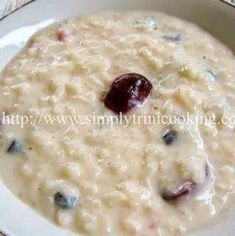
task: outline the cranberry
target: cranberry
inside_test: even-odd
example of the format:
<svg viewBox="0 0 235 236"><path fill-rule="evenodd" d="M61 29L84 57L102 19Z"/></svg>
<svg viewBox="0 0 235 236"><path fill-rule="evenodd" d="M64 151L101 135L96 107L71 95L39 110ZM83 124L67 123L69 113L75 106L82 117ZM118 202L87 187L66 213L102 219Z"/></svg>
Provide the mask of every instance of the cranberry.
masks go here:
<svg viewBox="0 0 235 236"><path fill-rule="evenodd" d="M192 181L187 181L181 185L179 185L177 189L173 192L167 191L163 191L162 194L162 198L167 201L170 202L172 202L181 199L181 198L194 193L202 188L203 186L202 184L198 184ZM205 166L205 179L204 184L206 183L211 174L211 171L208 163L206 163Z"/></svg>
<svg viewBox="0 0 235 236"><path fill-rule="evenodd" d="M205 176L208 177L210 176L210 168L208 164L209 163L206 163L205 168Z"/></svg>
<svg viewBox="0 0 235 236"><path fill-rule="evenodd" d="M179 199L192 193L196 190L197 186L198 185L194 182L186 181L188 182L186 182L178 187L175 192L163 192L162 194L162 198L167 201L174 201Z"/></svg>
<svg viewBox="0 0 235 236"><path fill-rule="evenodd" d="M139 106L143 104L149 95L152 89L152 85L150 81L145 77L142 75L134 73L130 73L128 74L124 74L116 78L112 84L110 89L106 95L104 99L104 103L106 107L112 110L113 112L118 113L126 113L132 109Z"/></svg>
<svg viewBox="0 0 235 236"><path fill-rule="evenodd" d="M206 71L213 82L214 81L218 79L218 73L216 71L209 69L206 70Z"/></svg>
<svg viewBox="0 0 235 236"><path fill-rule="evenodd" d="M68 30L64 29L59 29L56 34L56 37L58 41L62 42L66 41L66 39L69 35L70 37L70 32Z"/></svg>

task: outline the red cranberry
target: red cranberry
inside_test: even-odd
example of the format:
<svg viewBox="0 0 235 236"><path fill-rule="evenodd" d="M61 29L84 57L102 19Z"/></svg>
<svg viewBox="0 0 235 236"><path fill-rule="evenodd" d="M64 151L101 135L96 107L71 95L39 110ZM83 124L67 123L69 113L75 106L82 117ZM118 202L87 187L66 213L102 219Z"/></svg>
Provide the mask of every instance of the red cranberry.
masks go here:
<svg viewBox="0 0 235 236"><path fill-rule="evenodd" d="M59 29L56 34L56 37L58 41L63 42L65 41L68 36L70 36L70 32L67 30L63 29Z"/></svg>
<svg viewBox="0 0 235 236"><path fill-rule="evenodd" d="M167 191L163 191L162 194L162 198L167 201L169 202L173 202L182 198L186 196L194 194L197 191L201 189L208 180L208 179L211 175L211 171L208 163L206 163L205 166L205 179L204 184L198 184L192 181L187 181L181 185L173 192Z"/></svg>
<svg viewBox="0 0 235 236"><path fill-rule="evenodd" d="M181 185L175 190L177 191L171 192L163 192L162 194L162 198L167 201L172 201L179 200L179 199L192 193L196 190L197 186L198 185L194 182L192 182L188 181Z"/></svg>
<svg viewBox="0 0 235 236"><path fill-rule="evenodd" d="M148 79L142 75L134 73L130 73L128 74L124 74L116 78L112 84L110 89L108 93L106 95L104 99L104 103L106 107L112 110L113 112L118 113L126 113L132 109L139 106L143 104L149 95L152 89L152 85Z"/></svg>

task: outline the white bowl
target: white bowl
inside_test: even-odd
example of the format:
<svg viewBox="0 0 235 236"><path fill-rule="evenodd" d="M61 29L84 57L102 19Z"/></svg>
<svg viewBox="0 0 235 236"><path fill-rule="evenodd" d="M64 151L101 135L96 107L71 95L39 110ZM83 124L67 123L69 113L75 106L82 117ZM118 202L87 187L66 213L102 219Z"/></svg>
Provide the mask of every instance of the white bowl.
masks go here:
<svg viewBox="0 0 235 236"><path fill-rule="evenodd" d="M91 0L40 0L32 3L24 7L0 21L0 71L7 62L21 49L32 34L40 28L47 26L47 25L71 16L106 10L133 10L140 9L161 11L181 17L196 23L217 37L235 51L235 36L234 32L235 18L235 9L219 0L163 0L101 0L97 1ZM73 233L63 230L49 222L15 197L4 185L0 178L0 230L10 236L65 236L74 235ZM235 226L233 221L235 214L235 210L231 208L226 216L221 217L220 222L201 231L193 234L199 236L230 236L235 235ZM24 190L27 191L27 185Z"/></svg>

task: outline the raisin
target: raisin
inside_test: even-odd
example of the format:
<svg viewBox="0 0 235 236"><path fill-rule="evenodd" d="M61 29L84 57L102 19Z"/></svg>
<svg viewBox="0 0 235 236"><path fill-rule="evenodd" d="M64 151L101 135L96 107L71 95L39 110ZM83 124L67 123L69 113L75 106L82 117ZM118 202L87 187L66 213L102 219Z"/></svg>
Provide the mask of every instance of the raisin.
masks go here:
<svg viewBox="0 0 235 236"><path fill-rule="evenodd" d="M168 130L162 135L163 141L164 139L165 144L169 145L171 144L176 140L177 136L177 132L174 130Z"/></svg>
<svg viewBox="0 0 235 236"><path fill-rule="evenodd" d="M170 33L163 36L163 38L167 40L172 41L178 42L181 41L182 37L183 36L179 33Z"/></svg>
<svg viewBox="0 0 235 236"><path fill-rule="evenodd" d="M218 75L216 71L209 69L206 70L206 71L208 74L211 80L214 81L218 79Z"/></svg>
<svg viewBox="0 0 235 236"><path fill-rule="evenodd" d="M70 36L70 32L68 30L64 29L59 29L56 33L56 37L58 41L63 42L65 42L68 37Z"/></svg>
<svg viewBox="0 0 235 236"><path fill-rule="evenodd" d="M59 207L65 209L71 209L75 207L77 205L78 201L78 197L76 196L71 196L61 192L57 192L54 196L54 203Z"/></svg>
<svg viewBox="0 0 235 236"><path fill-rule="evenodd" d="M16 139L14 139L11 143L7 150L7 152L13 154L20 153L22 149L22 145L20 141Z"/></svg>
<svg viewBox="0 0 235 236"><path fill-rule="evenodd" d="M130 73L128 74L124 74L116 78L112 84L110 89L106 95L104 99L104 102L105 106L111 110L116 113L126 113L132 109L136 107L138 107L143 104L150 94L152 89L152 85L150 81L145 77L142 75L134 73Z"/></svg>

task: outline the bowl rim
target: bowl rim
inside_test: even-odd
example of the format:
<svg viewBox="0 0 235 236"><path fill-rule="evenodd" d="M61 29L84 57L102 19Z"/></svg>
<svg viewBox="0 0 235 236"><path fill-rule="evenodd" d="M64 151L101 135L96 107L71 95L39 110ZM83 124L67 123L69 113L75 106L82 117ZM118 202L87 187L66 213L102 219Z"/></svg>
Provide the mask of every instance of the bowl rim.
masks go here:
<svg viewBox="0 0 235 236"><path fill-rule="evenodd" d="M12 12L0 19L0 26L1 24L1 23L5 23L6 19L8 19L8 16L14 16L16 12L17 13L20 12L26 8L31 7L32 4L33 6L35 2L36 3L41 2L39 1L33 0L31 1L27 3L26 3L19 8L16 9ZM8 234L8 229L1 229L3 233L3 235L6 235L7 233L8 236L12 234L9 232ZM225 5L226 4L228 8L231 8L231 5L230 5L223 0L216 0L216 1L225 3L223 4ZM16 28L15 26L13 30L17 29ZM1 72L1 68L0 66L0 70ZM65 235L67 235L66 233L65 231ZM36 213L39 215L41 214ZM9 230L11 230L10 227ZM1 35L0 38L1 40ZM10 31L12 31L11 29ZM20 199L19 201L21 201ZM13 233L12 235L14 235Z"/></svg>
<svg viewBox="0 0 235 236"><path fill-rule="evenodd" d="M30 4L34 2L35 1L37 0L30 0L30 1L23 4L18 7L17 7L13 10L8 13L3 15L2 17L1 15L0 22L1 24L1 20L2 21L9 16L13 14L17 11Z"/></svg>
<svg viewBox="0 0 235 236"><path fill-rule="evenodd" d="M0 22L9 16L13 14L17 11L18 11L28 5L38 0L29 0L31 1L27 2L16 8L7 14L3 15L0 19ZM218 0L220 1L231 7L235 8L235 0Z"/></svg>

